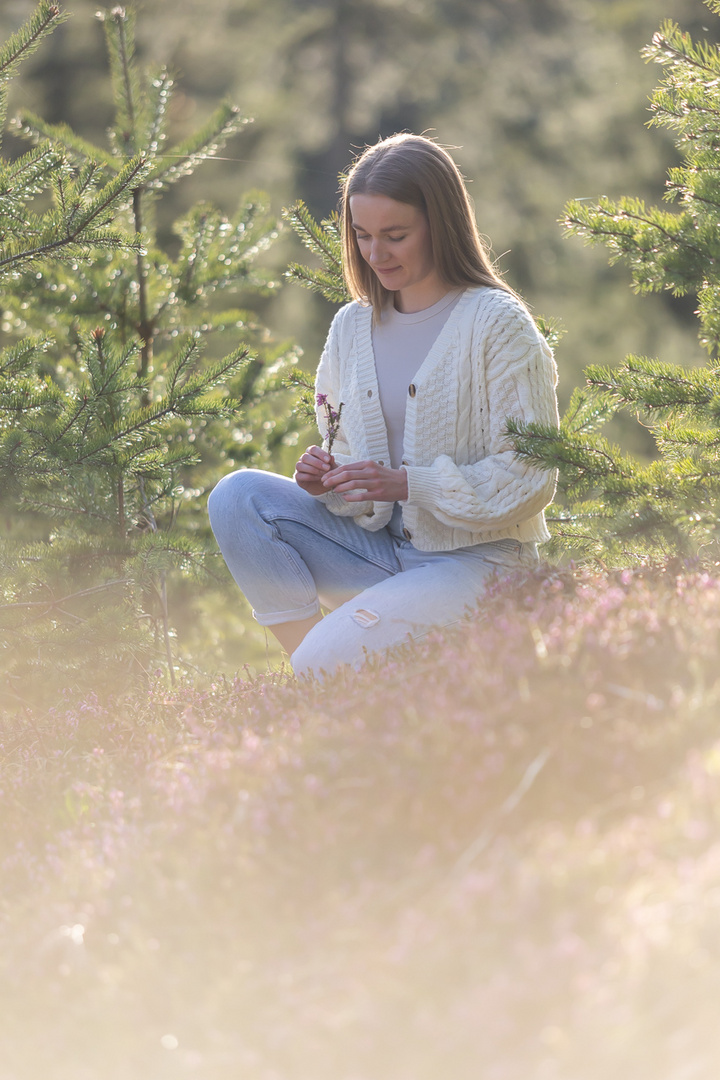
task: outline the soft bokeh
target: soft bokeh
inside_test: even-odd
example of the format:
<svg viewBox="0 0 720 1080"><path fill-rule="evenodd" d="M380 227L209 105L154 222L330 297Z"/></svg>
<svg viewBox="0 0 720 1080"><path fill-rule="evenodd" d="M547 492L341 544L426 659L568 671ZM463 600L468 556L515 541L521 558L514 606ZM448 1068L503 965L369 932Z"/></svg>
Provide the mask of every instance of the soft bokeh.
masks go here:
<svg viewBox="0 0 720 1080"><path fill-rule="evenodd" d="M479 619L361 674L311 686L278 675L168 693L161 685L123 702L92 698L17 718L4 728L0 859L3 893L0 1059L6 1080L226 1080L601 1080L623 1075L642 1080L712 1080L720 1051L716 1019L720 878L718 838L720 579L679 567L617 574L546 574L499 587Z"/></svg>

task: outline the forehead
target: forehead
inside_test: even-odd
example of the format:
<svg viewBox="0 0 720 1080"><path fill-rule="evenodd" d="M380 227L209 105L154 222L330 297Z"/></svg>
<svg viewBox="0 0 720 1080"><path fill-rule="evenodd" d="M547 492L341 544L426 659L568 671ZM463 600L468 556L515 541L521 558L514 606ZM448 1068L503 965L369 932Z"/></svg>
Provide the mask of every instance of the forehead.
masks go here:
<svg viewBox="0 0 720 1080"><path fill-rule="evenodd" d="M410 204L401 202L384 195L372 194L357 194L350 197L349 202L353 227L375 232L387 231L399 226L408 227L424 219L422 212Z"/></svg>

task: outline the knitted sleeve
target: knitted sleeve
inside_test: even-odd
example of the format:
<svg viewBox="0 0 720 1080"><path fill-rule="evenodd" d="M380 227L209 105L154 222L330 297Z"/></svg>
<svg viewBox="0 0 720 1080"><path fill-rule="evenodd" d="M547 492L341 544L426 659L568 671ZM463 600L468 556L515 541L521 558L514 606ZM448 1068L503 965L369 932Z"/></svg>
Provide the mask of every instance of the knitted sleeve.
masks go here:
<svg viewBox="0 0 720 1080"><path fill-rule="evenodd" d="M541 512L553 499L558 475L517 458L504 430L508 418L557 426L559 422L556 393L557 371L552 352L527 312L516 301L500 302L494 317L477 334L472 354L473 384L458 407L459 414L465 406L476 415L471 418L458 416L458 462L467 461L467 432L478 425L482 432L483 456L466 464L458 464L449 456L441 455L428 467L408 466L408 503L423 507L448 526L463 528L496 529L515 526Z"/></svg>
<svg viewBox="0 0 720 1080"><path fill-rule="evenodd" d="M316 409L316 418L323 445L327 449L327 422L323 406L317 404L317 395L325 395L331 406L337 411L340 405L340 397L342 362L348 358L342 356L341 340L344 336L341 332L343 319L348 317L348 307L340 310L333 319L319 364L315 381ZM338 494L332 491L315 497L337 516L358 517L371 512L373 508L372 501L348 503ZM333 442L332 453L337 465L348 464L357 459L353 456L343 427L341 415L340 425Z"/></svg>

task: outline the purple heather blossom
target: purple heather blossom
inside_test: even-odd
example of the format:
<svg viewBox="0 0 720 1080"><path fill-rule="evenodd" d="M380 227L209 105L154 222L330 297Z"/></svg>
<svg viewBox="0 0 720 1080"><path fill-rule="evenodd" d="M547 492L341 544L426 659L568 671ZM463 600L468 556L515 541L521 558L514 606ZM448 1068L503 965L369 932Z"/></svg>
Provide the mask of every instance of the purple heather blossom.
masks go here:
<svg viewBox="0 0 720 1080"><path fill-rule="evenodd" d="M332 452L332 447L338 432L343 403L341 402L337 411L332 406L327 399L327 395L323 394L317 394L316 397L317 406L323 408L327 426L325 437L328 453Z"/></svg>
<svg viewBox="0 0 720 1080"><path fill-rule="evenodd" d="M177 1012L196 1002L198 978L226 989L203 1003L202 1019L233 1066L242 1054L252 1077L270 1077L264 1062L285 1045L298 1057L357 1055L357 1076L428 1076L425 1057L464 1047L458 1077L509 1080L532 1074L539 1046L547 1076L612 1076L622 1054L635 1075L656 1075L659 1053L669 1062L662 1080L677 1080L716 1051L711 1006L717 978L710 946L720 928L720 844L718 838L717 650L720 639L720 578L624 575L544 570L526 580L494 585L476 614L458 629L438 631L364 672L345 674L318 688L278 672L170 690L159 682L116 702L67 700L48 715L24 711L3 725L1 869L6 919L0 933L5 967L13 976L12 1038L23 1045L23 1075L47 1075L54 1047L84 1046L92 1022L97 1056L111 1052L120 1033L127 1061L160 1044L166 1018L154 1006L165 997ZM535 781L523 787L529 766L546 747L554 750ZM542 633L548 656L537 658L533 628ZM240 997L245 1005L241 1021L226 1003ZM481 1040L476 1039L477 1015L489 1018ZM32 1036L41 1022L51 1049ZM626 1032L619 1049L605 1031ZM289 1065L282 1077L294 1080L302 1073Z"/></svg>

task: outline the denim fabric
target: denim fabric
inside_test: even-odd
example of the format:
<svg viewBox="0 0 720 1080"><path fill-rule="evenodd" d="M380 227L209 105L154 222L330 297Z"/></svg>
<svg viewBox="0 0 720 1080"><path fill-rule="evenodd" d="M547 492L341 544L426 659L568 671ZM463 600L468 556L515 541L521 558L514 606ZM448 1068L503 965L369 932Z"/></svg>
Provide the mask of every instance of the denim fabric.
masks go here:
<svg viewBox="0 0 720 1080"><path fill-rule="evenodd" d="M456 623L474 608L491 579L538 564L536 545L505 539L446 552L421 552L409 541L395 537L385 528L371 533L348 518L339 518L287 477L246 468L223 478L212 492L208 504L211 526L230 572L251 605L257 622L265 626L306 619L325 608L331 611L312 629L290 658L296 674L319 675L346 663L360 668L368 653L380 652L408 638L418 638L431 629Z"/></svg>

